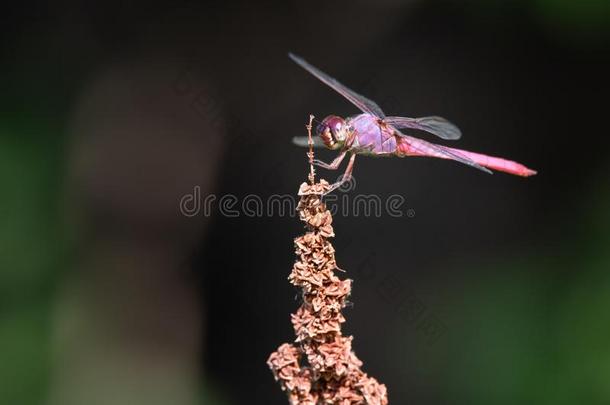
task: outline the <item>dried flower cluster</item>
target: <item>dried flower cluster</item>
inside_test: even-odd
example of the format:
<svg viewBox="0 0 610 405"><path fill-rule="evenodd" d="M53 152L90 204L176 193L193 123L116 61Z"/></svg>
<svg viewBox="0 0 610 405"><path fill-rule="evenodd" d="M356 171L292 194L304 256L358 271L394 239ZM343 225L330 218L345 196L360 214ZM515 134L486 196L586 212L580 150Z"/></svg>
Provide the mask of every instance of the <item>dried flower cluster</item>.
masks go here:
<svg viewBox="0 0 610 405"><path fill-rule="evenodd" d="M289 281L302 289L303 304L291 318L296 336L295 344L284 344L268 358L268 364L277 380L293 405L337 404L345 405L362 404L379 405L388 403L386 387L364 373L361 369L362 363L354 354L351 347L352 337L341 336L341 324L346 321L341 312L351 291L351 279L341 280L333 272L337 268L334 249L328 239L334 236L331 215L320 197L331 187L324 179L315 184L311 175L311 184L303 183L298 191L301 197L298 207L300 219L306 223L307 233L295 239L296 254L298 258L289 277Z"/></svg>

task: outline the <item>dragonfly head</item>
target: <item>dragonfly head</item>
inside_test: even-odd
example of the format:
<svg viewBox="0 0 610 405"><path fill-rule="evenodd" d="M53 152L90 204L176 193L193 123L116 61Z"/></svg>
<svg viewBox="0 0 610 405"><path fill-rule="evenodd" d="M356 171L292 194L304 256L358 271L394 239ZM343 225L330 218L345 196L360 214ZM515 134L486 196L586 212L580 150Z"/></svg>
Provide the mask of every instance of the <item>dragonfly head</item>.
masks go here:
<svg viewBox="0 0 610 405"><path fill-rule="evenodd" d="M334 115L329 115L317 127L317 134L323 141L327 148L332 149L338 149L342 147L346 140L347 134L347 126L344 119Z"/></svg>

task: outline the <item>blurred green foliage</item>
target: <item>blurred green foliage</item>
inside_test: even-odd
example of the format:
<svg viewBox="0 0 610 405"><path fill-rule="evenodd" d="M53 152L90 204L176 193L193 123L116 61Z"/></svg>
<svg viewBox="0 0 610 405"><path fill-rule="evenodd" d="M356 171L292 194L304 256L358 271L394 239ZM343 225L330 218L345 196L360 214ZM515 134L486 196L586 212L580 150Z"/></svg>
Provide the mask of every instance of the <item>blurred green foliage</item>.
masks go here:
<svg viewBox="0 0 610 405"><path fill-rule="evenodd" d="M487 21L489 16L496 22L508 22L512 24L520 23L509 16L528 16L551 32L556 36L569 41L574 41L585 44L598 42L603 39L599 36L607 36L610 26L610 0L587 0L583 1L565 0L471 0L467 2L469 11L475 13L478 21ZM459 3L460 7L464 5L463 1Z"/></svg>
<svg viewBox="0 0 610 405"><path fill-rule="evenodd" d="M531 403L555 405L567 404L610 404L610 325L607 321L607 312L610 307L610 215L607 209L610 205L610 194L607 189L597 189L582 204L593 209L583 213L580 229L574 234L566 234L561 246L551 246L550 251L540 251L528 258L519 258L519 254L499 267L461 270L469 275L463 285L445 293L452 300L448 335L431 350L421 351L418 364L431 367L428 371L438 379L435 383L447 401L460 404L504 404ZM597 184L603 184L603 178Z"/></svg>
<svg viewBox="0 0 610 405"><path fill-rule="evenodd" d="M589 27L599 28L610 25L610 2L607 0L586 0L582 1L566 0L535 0L531 2L534 9L545 19L551 21L578 26L582 28Z"/></svg>
<svg viewBox="0 0 610 405"><path fill-rule="evenodd" d="M61 262L65 256L65 248L60 203L63 156L62 149L63 139L44 125L37 125L35 119L24 122L4 121L0 130L0 183L2 187L2 198L0 202L0 312L0 379L0 404L42 404L48 382L50 362L50 351L51 317L54 291L62 271Z"/></svg>

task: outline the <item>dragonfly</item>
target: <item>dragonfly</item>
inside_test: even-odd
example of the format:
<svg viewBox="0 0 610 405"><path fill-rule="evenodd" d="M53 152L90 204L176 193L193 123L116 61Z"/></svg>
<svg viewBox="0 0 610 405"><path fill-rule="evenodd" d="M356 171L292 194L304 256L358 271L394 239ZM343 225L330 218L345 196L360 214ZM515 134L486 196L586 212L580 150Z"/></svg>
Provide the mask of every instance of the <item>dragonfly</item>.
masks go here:
<svg viewBox="0 0 610 405"><path fill-rule="evenodd" d="M449 147L433 143L405 134L401 130L409 129L425 131L445 140L456 140L461 138L461 132L458 127L442 117L432 116L413 118L398 116L386 116L381 108L373 101L357 93L296 55L289 53L289 57L300 66L344 97L359 109L362 113L345 118L334 115L327 116L317 125L314 146L340 151L338 155L331 163L314 160L314 165L331 170L337 170L346 156L350 156L345 172L341 179L330 187L329 193L351 179L356 155L380 157L400 157L421 156L453 160L492 174L490 169L524 177L534 176L537 172L519 163L501 158ZM300 146L308 146L308 137L294 137L293 142Z"/></svg>

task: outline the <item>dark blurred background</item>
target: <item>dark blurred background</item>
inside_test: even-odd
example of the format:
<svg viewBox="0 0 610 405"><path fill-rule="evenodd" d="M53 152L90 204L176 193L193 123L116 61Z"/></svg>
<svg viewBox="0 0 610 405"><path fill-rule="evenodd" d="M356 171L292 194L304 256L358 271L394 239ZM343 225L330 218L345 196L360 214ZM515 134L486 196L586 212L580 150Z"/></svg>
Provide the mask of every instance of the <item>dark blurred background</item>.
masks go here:
<svg viewBox="0 0 610 405"><path fill-rule="evenodd" d="M218 214L186 216L179 211L181 198L199 189L201 196L295 194L307 173L304 151L290 144L291 136L302 135L308 115L355 114L355 108L286 58L293 51L380 104L389 115L442 115L457 123L465 134L458 147L518 160L540 172L528 180L499 173L491 176L452 162L429 159L357 159L355 170L357 187L351 194L402 195L415 217L335 216L337 258L354 282L353 307L346 309L345 333L355 335L354 347L366 371L387 385L391 404L610 404L610 214L608 104L610 12L608 0L581 2L565 0L505 1L360 0L349 2L229 2L212 5L196 2L13 3L2 12L0 158L0 404L287 404L264 361L282 343L294 339L289 314L298 307L297 292L286 282L293 262L293 238L303 231L300 222L291 216L229 217ZM320 170L322 176L333 182L337 174ZM329 161L334 153L321 151L319 157Z"/></svg>

